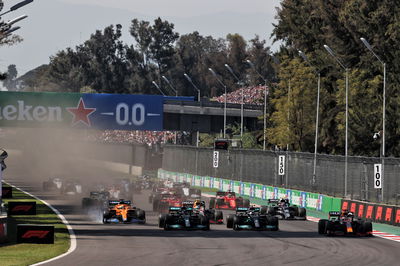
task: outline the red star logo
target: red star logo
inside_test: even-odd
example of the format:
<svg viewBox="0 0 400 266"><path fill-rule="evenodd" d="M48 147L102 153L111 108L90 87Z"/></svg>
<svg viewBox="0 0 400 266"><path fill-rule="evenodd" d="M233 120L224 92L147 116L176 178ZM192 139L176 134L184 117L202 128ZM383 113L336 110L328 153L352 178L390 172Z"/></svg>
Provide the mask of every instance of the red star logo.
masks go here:
<svg viewBox="0 0 400 266"><path fill-rule="evenodd" d="M78 106L76 108L70 107L66 108L68 112L70 112L74 117L72 124L74 125L78 123L78 122L82 122L88 126L91 126L91 123L89 118L87 117L91 114L96 111L96 108L86 108L84 102L82 98L80 98Z"/></svg>

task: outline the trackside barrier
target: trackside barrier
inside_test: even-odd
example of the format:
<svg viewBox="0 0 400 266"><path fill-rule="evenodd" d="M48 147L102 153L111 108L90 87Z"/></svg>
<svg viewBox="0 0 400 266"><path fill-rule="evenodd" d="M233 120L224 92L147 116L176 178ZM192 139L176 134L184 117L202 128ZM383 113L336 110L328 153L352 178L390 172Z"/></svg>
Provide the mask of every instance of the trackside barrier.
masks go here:
<svg viewBox="0 0 400 266"><path fill-rule="evenodd" d="M171 172L159 169L157 176L161 179L171 179L177 182L188 182L193 186L209 188L225 191L233 191L239 195L257 199L265 200L270 199L288 198L291 203L308 209L320 211L327 213L330 211L338 211L346 209L354 213L358 217L368 219L380 223L385 223L400 226L400 207L396 206L391 206L337 198L321 194L281 188L270 186L220 178L205 176L200 176L184 173L179 173Z"/></svg>
<svg viewBox="0 0 400 266"><path fill-rule="evenodd" d="M310 209L326 212L334 210L340 210L341 206L341 200L335 198L320 194L301 191L268 186L261 184L257 184L207 176L200 176L184 173L179 173L171 172L159 169L157 176L161 179L171 179L176 182L188 182L193 186L202 187L226 191L233 191L239 195L256 199L260 199L264 200L271 199L288 198L291 203Z"/></svg>
<svg viewBox="0 0 400 266"><path fill-rule="evenodd" d="M400 226L400 207L397 207L396 210L394 217L394 224L398 226Z"/></svg>
<svg viewBox="0 0 400 266"><path fill-rule="evenodd" d="M392 225L396 225L396 221L395 221L397 213L396 212L399 207L387 205L369 203L358 201L346 200L342 200L342 209L347 209L355 214L357 217L369 219L375 222L388 224Z"/></svg>
<svg viewBox="0 0 400 266"><path fill-rule="evenodd" d="M377 206L374 208L376 208L374 217L374 221L377 222L383 222L383 211L384 207L382 206Z"/></svg>
<svg viewBox="0 0 400 266"><path fill-rule="evenodd" d="M366 209L366 204L364 203L359 203L358 205L358 209L356 215L359 217L365 217Z"/></svg>
<svg viewBox="0 0 400 266"><path fill-rule="evenodd" d="M384 218L384 222L388 224L393 224L394 222L394 212L396 208L393 206L386 206L385 209Z"/></svg>
<svg viewBox="0 0 400 266"><path fill-rule="evenodd" d="M374 219L375 211L375 206L372 204L368 204L366 205L366 209L365 216L362 218L370 219Z"/></svg>

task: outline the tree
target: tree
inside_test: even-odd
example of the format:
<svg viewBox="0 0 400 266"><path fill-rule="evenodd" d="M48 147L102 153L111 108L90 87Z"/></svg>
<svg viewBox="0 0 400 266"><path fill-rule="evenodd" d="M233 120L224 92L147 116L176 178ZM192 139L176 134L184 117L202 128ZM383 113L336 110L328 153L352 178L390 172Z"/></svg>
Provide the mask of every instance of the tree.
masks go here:
<svg viewBox="0 0 400 266"><path fill-rule="evenodd" d="M6 75L6 79L3 82L3 86L8 89L7 90L11 91L15 91L17 88L17 80L16 80L18 73L16 67L17 66L13 64L8 66L8 70Z"/></svg>
<svg viewBox="0 0 400 266"><path fill-rule="evenodd" d="M314 71L298 58L293 59L286 57L282 63L279 78L280 80L279 87L275 90L272 102L276 110L272 115L271 119L274 126L267 130L268 141L283 148L289 144L293 150L300 151L309 151L312 146L314 134L314 127L316 92L316 82Z"/></svg>

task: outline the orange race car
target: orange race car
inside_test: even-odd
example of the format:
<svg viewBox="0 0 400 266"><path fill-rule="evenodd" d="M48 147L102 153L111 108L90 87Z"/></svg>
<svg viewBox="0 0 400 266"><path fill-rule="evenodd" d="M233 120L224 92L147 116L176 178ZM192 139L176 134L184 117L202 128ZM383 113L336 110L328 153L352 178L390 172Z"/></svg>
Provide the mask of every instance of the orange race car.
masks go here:
<svg viewBox="0 0 400 266"><path fill-rule="evenodd" d="M145 211L138 208L132 206L131 201L117 200L109 200L109 209L104 212L103 217L103 223L138 223L143 224L146 222Z"/></svg>

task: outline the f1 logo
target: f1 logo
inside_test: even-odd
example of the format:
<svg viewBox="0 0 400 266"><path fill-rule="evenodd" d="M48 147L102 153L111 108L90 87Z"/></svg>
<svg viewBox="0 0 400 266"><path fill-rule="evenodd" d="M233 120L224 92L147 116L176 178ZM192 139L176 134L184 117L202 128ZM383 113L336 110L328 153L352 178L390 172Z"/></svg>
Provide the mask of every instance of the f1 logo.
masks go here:
<svg viewBox="0 0 400 266"><path fill-rule="evenodd" d="M12 210L14 212L23 211L27 212L32 209L33 206L31 205L17 205L19 206L15 206Z"/></svg>
<svg viewBox="0 0 400 266"><path fill-rule="evenodd" d="M50 231L42 231L34 230L30 230L26 232L22 236L23 239L27 239L35 237L41 239L45 238L49 232Z"/></svg>

